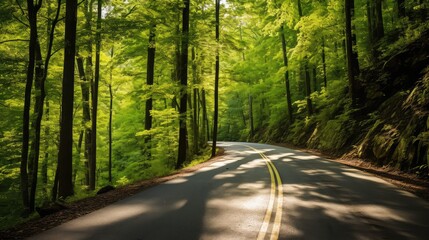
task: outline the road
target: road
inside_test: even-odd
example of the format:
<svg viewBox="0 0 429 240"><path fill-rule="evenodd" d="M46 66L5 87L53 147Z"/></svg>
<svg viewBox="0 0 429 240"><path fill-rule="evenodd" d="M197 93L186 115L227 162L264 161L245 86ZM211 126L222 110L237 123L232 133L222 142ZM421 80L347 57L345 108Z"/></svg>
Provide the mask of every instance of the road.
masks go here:
<svg viewBox="0 0 429 240"><path fill-rule="evenodd" d="M295 150L276 146L262 144L222 142L218 144L226 149L226 154L218 161L197 171L143 191L131 197L30 238L33 239L83 239L147 239L151 240L236 239L314 239L318 240L329 239L337 240L370 239L429 239L429 205L422 200L380 179L352 168L315 156Z"/></svg>

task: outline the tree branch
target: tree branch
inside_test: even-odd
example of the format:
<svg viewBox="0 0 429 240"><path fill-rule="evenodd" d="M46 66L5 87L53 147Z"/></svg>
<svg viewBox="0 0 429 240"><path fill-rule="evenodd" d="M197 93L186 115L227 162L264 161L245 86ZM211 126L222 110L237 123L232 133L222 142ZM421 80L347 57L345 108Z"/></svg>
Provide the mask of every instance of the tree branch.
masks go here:
<svg viewBox="0 0 429 240"><path fill-rule="evenodd" d="M28 28L31 27L26 23L24 22L14 15L13 16L14 20L15 19L22 24ZM28 18L27 19L28 21Z"/></svg>
<svg viewBox="0 0 429 240"><path fill-rule="evenodd" d="M2 44L10 42L15 42L22 41L27 42L30 40L26 39L10 39L8 40L0 41L0 44Z"/></svg>

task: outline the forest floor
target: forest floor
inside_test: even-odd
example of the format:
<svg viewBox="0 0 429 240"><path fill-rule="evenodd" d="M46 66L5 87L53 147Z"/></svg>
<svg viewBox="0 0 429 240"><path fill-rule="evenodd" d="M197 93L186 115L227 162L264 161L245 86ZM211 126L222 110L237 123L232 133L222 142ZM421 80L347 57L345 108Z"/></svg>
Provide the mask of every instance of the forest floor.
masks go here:
<svg viewBox="0 0 429 240"><path fill-rule="evenodd" d="M140 181L135 183L118 188L109 192L80 200L67 205L67 209L55 213L42 218L34 219L16 226L7 230L0 232L0 239L22 239L50 229L63 223L79 217L104 207L127 197L135 194L143 190L182 176L195 171L216 161L225 153L222 148L218 153L216 157L197 165L177 171L176 173L170 175L149 180ZM361 170L377 176L405 190L414 194L429 202L429 180L419 178L413 174L409 174L397 171L387 167L379 167L359 159L350 159L333 157L314 150L303 149L287 144L274 144L276 145L299 150L305 152Z"/></svg>

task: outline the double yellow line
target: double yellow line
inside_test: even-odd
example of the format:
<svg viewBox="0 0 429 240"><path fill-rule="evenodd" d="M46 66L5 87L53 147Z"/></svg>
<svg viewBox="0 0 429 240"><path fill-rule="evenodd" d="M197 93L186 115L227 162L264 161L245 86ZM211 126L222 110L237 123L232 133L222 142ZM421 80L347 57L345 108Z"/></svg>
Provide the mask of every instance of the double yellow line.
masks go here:
<svg viewBox="0 0 429 240"><path fill-rule="evenodd" d="M265 162L269 171L271 180L271 190L270 197L267 210L261 227L258 235L257 240L264 240L269 232L269 228L273 212L275 212L275 216L272 225L270 240L277 240L279 236L280 231L282 214L283 200L283 193L282 182L279 174L277 169L271 161L265 154L258 150L250 146L244 145L259 154Z"/></svg>

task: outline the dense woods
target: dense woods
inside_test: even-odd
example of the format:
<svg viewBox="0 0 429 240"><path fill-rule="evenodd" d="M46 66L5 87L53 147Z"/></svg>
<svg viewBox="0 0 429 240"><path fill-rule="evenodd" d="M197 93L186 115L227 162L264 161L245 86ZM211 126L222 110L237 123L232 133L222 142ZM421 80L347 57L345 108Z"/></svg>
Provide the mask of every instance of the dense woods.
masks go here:
<svg viewBox="0 0 429 240"><path fill-rule="evenodd" d="M287 142L331 152L370 159L381 165L390 164L402 170L427 174L429 137L428 100L426 92L429 87L428 54L429 45L428 1L420 0L264 0L214 0L209 1L171 0L148 1L140 0L119 1L115 0L5 0L0 2L0 192L0 223L5 227L33 214L36 207L46 206L55 201L71 201L91 195L106 185L117 186L170 173L195 161L203 160L215 155L217 140ZM213 142L211 150L207 141Z"/></svg>

